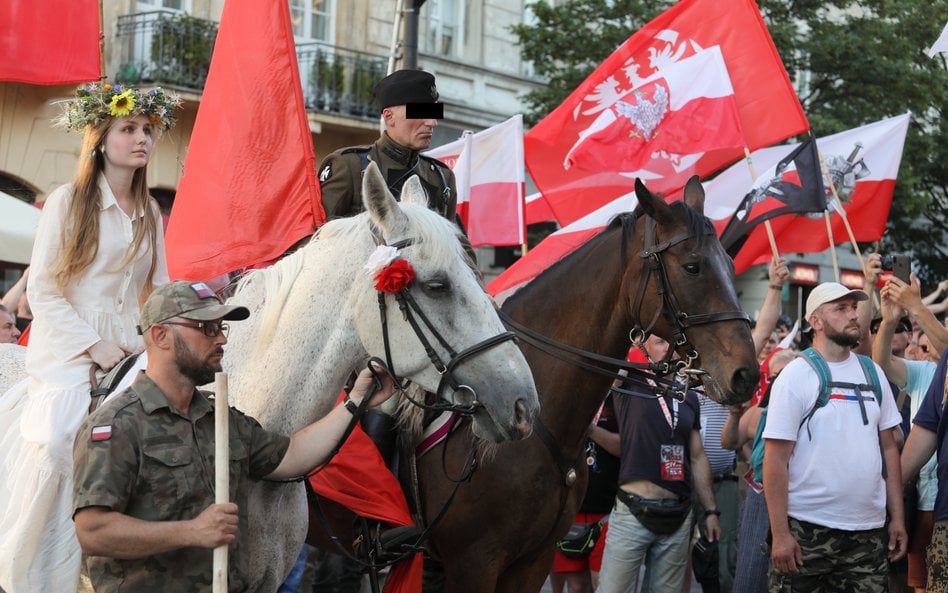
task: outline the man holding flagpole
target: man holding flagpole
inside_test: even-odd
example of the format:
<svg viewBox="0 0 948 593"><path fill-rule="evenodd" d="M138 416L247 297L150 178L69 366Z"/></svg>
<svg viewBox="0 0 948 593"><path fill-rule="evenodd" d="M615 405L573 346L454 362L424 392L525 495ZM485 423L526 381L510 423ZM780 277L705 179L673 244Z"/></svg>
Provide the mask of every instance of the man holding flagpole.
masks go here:
<svg viewBox="0 0 948 593"><path fill-rule="evenodd" d="M155 289L142 308L140 323L149 363L130 388L90 415L79 430L74 451L73 518L94 589L100 593L115 591L209 591L212 581L212 548L230 545L229 590L246 591L254 575L249 574L240 542L249 536L247 497L248 480L294 478L325 462L351 422L352 414L366 396L373 407L388 399L394 389L387 375L379 391L370 391L374 375L367 368L361 372L344 404L289 437L265 431L254 419L231 408L228 425L231 436L231 503L215 504L215 422L214 401L196 387L210 382L221 369L223 346L227 341L227 320L238 321L250 316L246 307L224 305L204 283L179 281Z"/></svg>

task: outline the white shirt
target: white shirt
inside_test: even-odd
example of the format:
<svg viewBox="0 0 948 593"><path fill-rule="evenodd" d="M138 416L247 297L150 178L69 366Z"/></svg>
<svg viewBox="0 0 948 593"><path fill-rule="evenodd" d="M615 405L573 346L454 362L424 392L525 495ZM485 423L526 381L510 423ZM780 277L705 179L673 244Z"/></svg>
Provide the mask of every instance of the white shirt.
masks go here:
<svg viewBox="0 0 948 593"><path fill-rule="evenodd" d="M796 519L831 528L853 531L877 528L884 525L886 514L886 495L879 436L879 432L898 425L902 421L883 371L876 365L883 394L881 410L872 391L861 394L870 424L864 425L855 390L834 388L826 405L815 412L810 420L800 425L815 403L819 388L819 378L808 362L800 357L788 364L774 383L763 437L796 442L789 461L788 515ZM867 380L858 359L852 353L846 361L835 363L826 361L834 381L864 384Z"/></svg>

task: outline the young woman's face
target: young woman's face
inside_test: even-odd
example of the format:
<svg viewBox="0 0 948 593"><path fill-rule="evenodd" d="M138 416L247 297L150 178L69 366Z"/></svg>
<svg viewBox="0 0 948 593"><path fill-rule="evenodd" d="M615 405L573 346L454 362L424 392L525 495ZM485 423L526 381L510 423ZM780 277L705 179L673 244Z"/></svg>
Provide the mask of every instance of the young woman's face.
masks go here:
<svg viewBox="0 0 948 593"><path fill-rule="evenodd" d="M106 163L114 167L137 169L146 166L150 158L154 142L154 127L145 115L117 118L105 136L102 147Z"/></svg>

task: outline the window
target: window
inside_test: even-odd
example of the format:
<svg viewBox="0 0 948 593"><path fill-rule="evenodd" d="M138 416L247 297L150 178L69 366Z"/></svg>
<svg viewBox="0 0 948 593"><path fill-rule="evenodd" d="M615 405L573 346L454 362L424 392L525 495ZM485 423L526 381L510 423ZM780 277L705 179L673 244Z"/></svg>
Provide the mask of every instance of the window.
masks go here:
<svg viewBox="0 0 948 593"><path fill-rule="evenodd" d="M334 0L289 0L290 10L290 17L294 35L299 40L316 40L328 43L333 43L334 39L331 23Z"/></svg>
<svg viewBox="0 0 948 593"><path fill-rule="evenodd" d="M424 43L425 50L438 55L455 56L460 54L463 11L460 0L428 0L425 5L428 11L427 24L427 32Z"/></svg>
<svg viewBox="0 0 948 593"><path fill-rule="evenodd" d="M190 0L138 0L137 4L139 12L144 12L156 10L165 10L177 12L188 12L190 8Z"/></svg>

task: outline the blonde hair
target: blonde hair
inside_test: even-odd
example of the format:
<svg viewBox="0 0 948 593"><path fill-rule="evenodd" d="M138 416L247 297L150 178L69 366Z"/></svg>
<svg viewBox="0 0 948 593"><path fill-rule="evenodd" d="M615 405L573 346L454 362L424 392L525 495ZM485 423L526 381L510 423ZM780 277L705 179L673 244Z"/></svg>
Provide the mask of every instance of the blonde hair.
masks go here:
<svg viewBox="0 0 948 593"><path fill-rule="evenodd" d="M102 201L101 191L98 184L99 175L104 169L105 160L101 148L107 133L121 119L110 117L96 125L88 125L85 131L80 159L73 182L72 195L66 210L66 222L60 237L60 255L54 266L52 274L58 285L62 289L89 267L95 259L99 245L99 213ZM157 266L157 215L151 204L146 180L147 166L143 166L133 173L131 192L135 210L144 212L143 217L134 220L132 244L121 265L129 265L135 258L146 238L151 248L151 262L146 281L138 297L142 303L151 292L154 272Z"/></svg>

